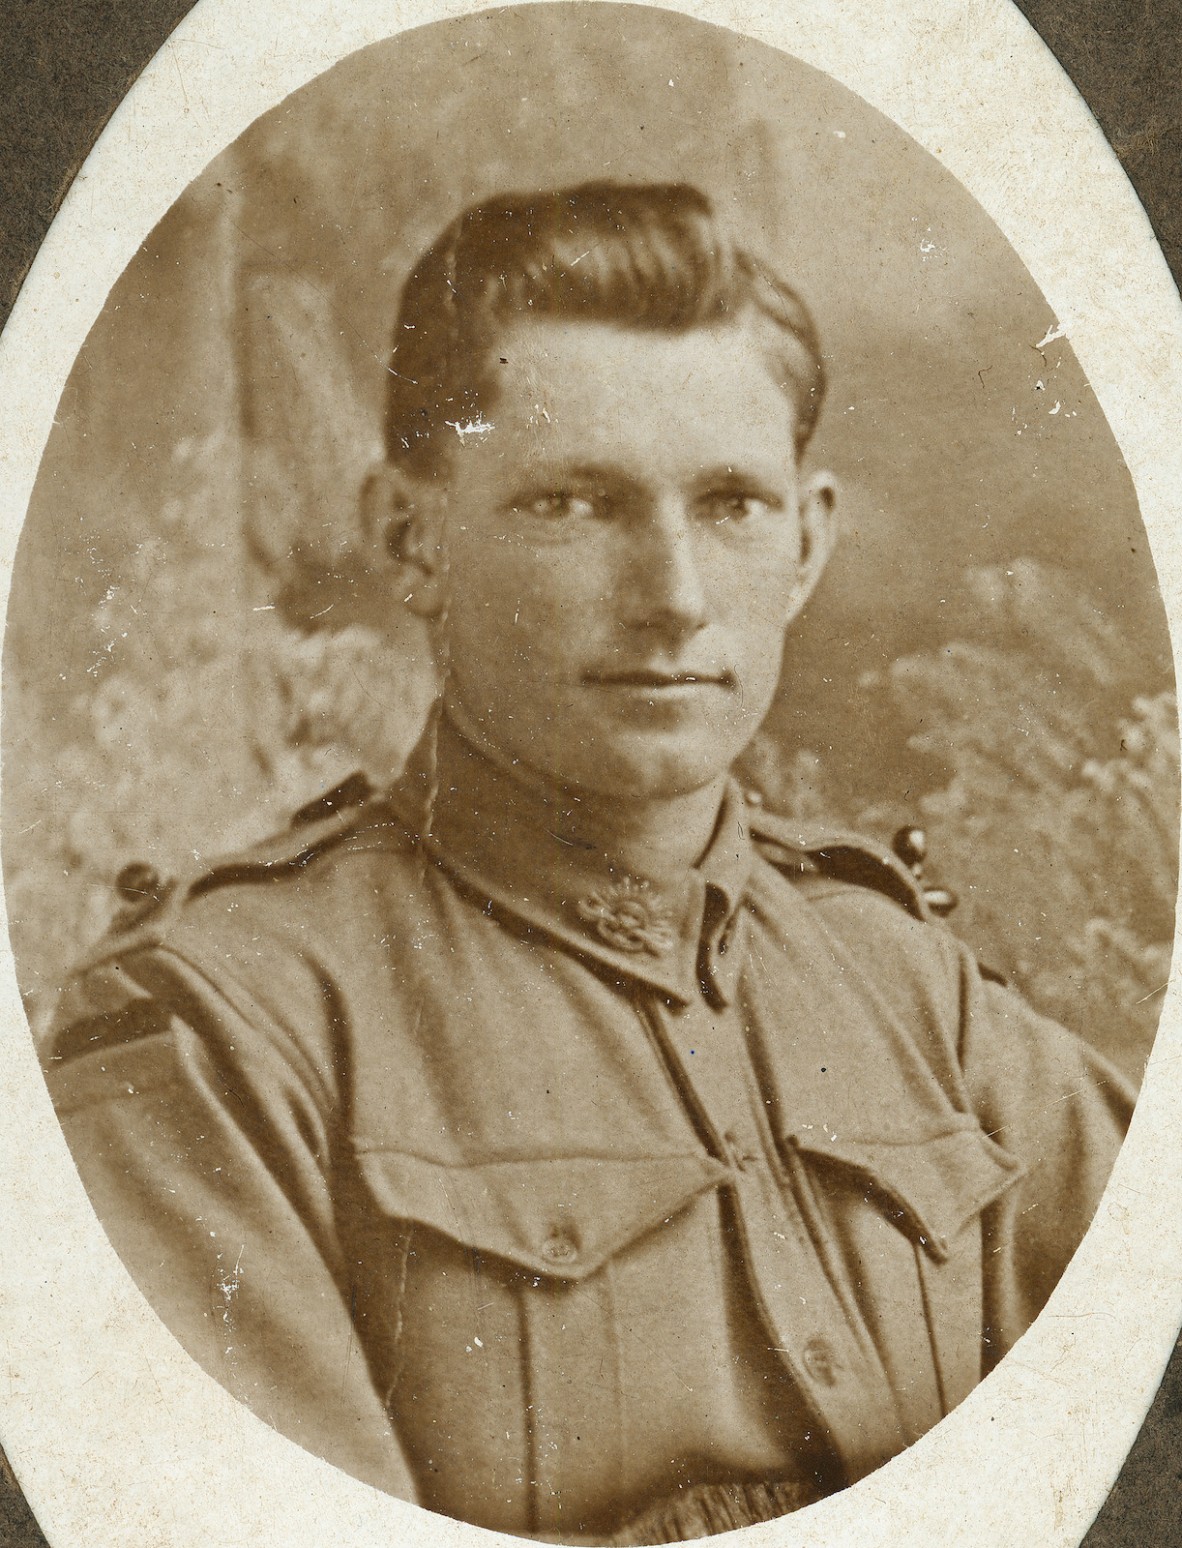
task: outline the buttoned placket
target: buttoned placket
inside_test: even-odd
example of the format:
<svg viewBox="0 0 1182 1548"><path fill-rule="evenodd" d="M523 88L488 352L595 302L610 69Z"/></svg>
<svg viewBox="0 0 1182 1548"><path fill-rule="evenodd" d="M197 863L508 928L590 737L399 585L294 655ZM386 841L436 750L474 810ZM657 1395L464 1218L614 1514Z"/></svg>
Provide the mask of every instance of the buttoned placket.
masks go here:
<svg viewBox="0 0 1182 1548"><path fill-rule="evenodd" d="M669 947L605 935L579 900L606 902L602 878L611 878L610 857L559 839L562 811L512 786L504 772L443 726L440 761L455 772L442 786L433 829L423 840L430 855L475 895L540 929L580 958L599 961L625 984L706 1152L728 1166L743 1269L772 1348L852 1478L863 1475L893 1456L908 1440L887 1375L861 1315L801 1161L790 1149L781 1152L771 1130L751 1049L742 991L745 928L743 906L751 858L744 797L732 785L724 801L714 839L700 866L686 875L680 895L663 890L682 926Z"/></svg>
<svg viewBox="0 0 1182 1548"><path fill-rule="evenodd" d="M874 1469L900 1450L902 1425L889 1383L799 1163L791 1153L782 1156L774 1138L749 1045L742 996L720 993L718 980L708 974L702 993L684 1004L651 992L638 1001L639 1012L688 1108L703 1144L728 1166L746 1273L771 1346L819 1421L852 1480Z"/></svg>

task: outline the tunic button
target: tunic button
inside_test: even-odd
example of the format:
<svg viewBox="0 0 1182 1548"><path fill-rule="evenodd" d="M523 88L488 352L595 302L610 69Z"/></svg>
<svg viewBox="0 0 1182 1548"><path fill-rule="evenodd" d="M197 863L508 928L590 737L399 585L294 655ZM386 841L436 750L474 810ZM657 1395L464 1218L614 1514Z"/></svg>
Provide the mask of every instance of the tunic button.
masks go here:
<svg viewBox="0 0 1182 1548"><path fill-rule="evenodd" d="M835 1350L829 1340L821 1336L814 1336L807 1341L803 1353L803 1361L808 1374L819 1384L828 1387L834 1386L838 1382L841 1365Z"/></svg>
<svg viewBox="0 0 1182 1548"><path fill-rule="evenodd" d="M568 1233L561 1229L555 1229L541 1246L541 1255L549 1263L556 1265L564 1265L576 1261L579 1255L577 1244Z"/></svg>
<svg viewBox="0 0 1182 1548"><path fill-rule="evenodd" d="M142 903L158 898L162 885L162 879L155 867L146 862L132 862L122 868L116 877L115 888L121 899L130 903Z"/></svg>

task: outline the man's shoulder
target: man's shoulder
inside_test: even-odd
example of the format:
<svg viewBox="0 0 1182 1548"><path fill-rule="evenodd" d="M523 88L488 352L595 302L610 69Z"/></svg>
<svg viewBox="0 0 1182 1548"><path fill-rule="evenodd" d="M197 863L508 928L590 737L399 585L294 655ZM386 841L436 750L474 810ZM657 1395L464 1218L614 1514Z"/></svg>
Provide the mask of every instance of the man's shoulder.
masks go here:
<svg viewBox="0 0 1182 1548"><path fill-rule="evenodd" d="M151 865L134 863L125 867L114 881L119 907L106 933L76 967L83 972L109 959L215 932L222 919L241 937L248 924L264 930L309 919L340 920L340 909L331 907L334 892L342 894L349 904L346 913L363 910L374 889L366 884L366 873L378 867L388 879L392 865L404 867L409 885L420 844L409 801L377 789L365 775L356 774L298 809L284 827L256 842L178 875L163 876Z"/></svg>
<svg viewBox="0 0 1182 1548"><path fill-rule="evenodd" d="M332 1070L332 1037L325 1029L324 983L339 978L356 986L357 967L382 939L383 922L375 916L376 897L414 894L418 837L404 790L386 794L356 776L299 809L282 831L183 875L162 880L144 866L126 867L117 881L123 905L105 934L72 968L53 1009L43 1037L50 1069L70 1065L76 1055L93 1052L136 1058L139 1083L145 1061L172 1062L180 1055L155 1046L188 1036L177 1031L202 999L207 1013L200 1017L206 1039L220 1037L245 1069L273 1044L302 1067Z"/></svg>
<svg viewBox="0 0 1182 1548"><path fill-rule="evenodd" d="M931 905L932 895L940 905L952 894L925 884L920 866L910 866L888 846L856 832L820 824L805 824L761 813L752 822L752 839L763 861L779 875L764 891L765 928L784 939L790 960L798 960L801 948L814 956L819 983L832 968L834 988L863 997L863 1003L873 1008L865 1027L890 1030L888 1038L904 1037L923 1061L940 1071L940 1080L955 1083L966 984L973 971L971 954L940 916L947 911Z"/></svg>
<svg viewBox="0 0 1182 1548"><path fill-rule="evenodd" d="M890 847L862 834L836 826L802 821L773 813L759 805L751 808L749 821L752 840L758 854L775 869L791 879L798 891L811 901L822 905L832 900L853 909L865 905L868 897L888 900L916 920L930 921L939 912L931 906L932 890L925 887L919 867L907 864Z"/></svg>

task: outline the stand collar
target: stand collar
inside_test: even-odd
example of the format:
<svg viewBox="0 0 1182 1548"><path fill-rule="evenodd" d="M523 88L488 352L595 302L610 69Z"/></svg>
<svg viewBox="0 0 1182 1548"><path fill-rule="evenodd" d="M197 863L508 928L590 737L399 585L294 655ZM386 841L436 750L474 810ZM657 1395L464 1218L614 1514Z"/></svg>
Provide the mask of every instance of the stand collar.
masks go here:
<svg viewBox="0 0 1182 1548"><path fill-rule="evenodd" d="M435 861L494 907L557 939L573 951L610 969L614 977L643 982L673 1000L687 1004L698 994L723 1005L732 998L740 960L737 913L751 869L752 851L743 796L732 780L726 788L712 839L700 861L677 876L658 880L627 869L607 851L576 835L579 797L561 787L539 792L468 741L444 715L436 730L434 793L425 822L418 825L424 847Z"/></svg>

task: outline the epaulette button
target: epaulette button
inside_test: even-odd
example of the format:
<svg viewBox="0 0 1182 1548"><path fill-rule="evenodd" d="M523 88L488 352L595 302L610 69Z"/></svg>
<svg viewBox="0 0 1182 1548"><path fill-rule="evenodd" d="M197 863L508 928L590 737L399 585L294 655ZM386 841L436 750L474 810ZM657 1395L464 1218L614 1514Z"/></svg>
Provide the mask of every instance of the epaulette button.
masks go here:
<svg viewBox="0 0 1182 1548"><path fill-rule="evenodd" d="M124 866L118 873L115 880L115 889L120 899L127 904L138 905L156 901L160 896L164 886L159 871L149 862L135 861Z"/></svg>
<svg viewBox="0 0 1182 1548"><path fill-rule="evenodd" d="M911 824L897 829L892 841L892 852L905 865L921 888L926 905L932 914L939 918L945 918L957 908L958 900L956 893L945 887L928 885L925 880L924 869L928 853L927 835L923 828Z"/></svg>

